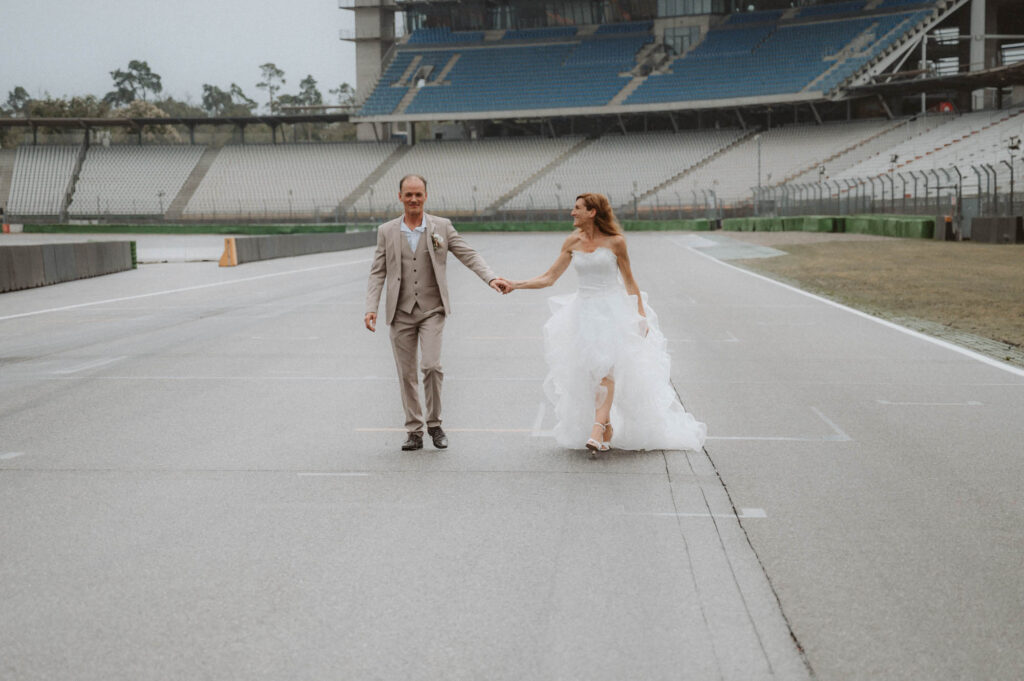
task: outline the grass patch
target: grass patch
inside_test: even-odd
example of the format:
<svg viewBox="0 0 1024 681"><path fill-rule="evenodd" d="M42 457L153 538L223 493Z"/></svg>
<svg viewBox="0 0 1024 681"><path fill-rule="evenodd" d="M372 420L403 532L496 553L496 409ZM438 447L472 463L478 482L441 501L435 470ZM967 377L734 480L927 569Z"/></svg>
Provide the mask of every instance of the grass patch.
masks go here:
<svg viewBox="0 0 1024 681"><path fill-rule="evenodd" d="M1024 246L945 242L916 239L875 239L867 241L832 241L798 244L773 243L772 247L787 252L785 256L736 262L747 268L793 284L804 289L885 318L913 318L940 324L946 327L1021 348L1024 344Z"/></svg>

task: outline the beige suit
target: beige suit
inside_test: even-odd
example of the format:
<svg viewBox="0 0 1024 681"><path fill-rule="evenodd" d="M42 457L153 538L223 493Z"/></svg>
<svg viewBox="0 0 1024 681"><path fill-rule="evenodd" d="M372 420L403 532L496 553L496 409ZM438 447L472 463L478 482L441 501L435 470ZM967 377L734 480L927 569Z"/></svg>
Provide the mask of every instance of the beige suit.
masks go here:
<svg viewBox="0 0 1024 681"><path fill-rule="evenodd" d="M379 226L376 250L369 276L365 313L378 312L381 294L386 284L385 319L390 328L390 335L400 384L407 432L422 432L424 426L433 427L441 424L441 388L443 380L440 358L444 320L450 309L446 272L447 255L451 253L487 283L496 278L481 256L467 244L448 219L423 214L425 228L414 253L400 229L402 218L397 218ZM420 404L417 365L417 345L422 357L426 411L425 419Z"/></svg>

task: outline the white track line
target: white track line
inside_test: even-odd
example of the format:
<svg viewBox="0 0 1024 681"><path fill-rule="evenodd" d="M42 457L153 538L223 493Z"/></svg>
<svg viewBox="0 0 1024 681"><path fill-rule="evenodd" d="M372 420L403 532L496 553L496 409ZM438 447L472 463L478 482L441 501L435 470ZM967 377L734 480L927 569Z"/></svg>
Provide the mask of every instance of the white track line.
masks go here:
<svg viewBox="0 0 1024 681"><path fill-rule="evenodd" d="M693 253L720 265L784 288L810 298L856 315L892 329L950 350L973 359L1018 376L1024 377L1024 369L1017 368L976 352L928 335L913 330L863 312L812 293L800 289L720 260L693 247L684 247Z"/></svg>
<svg viewBox="0 0 1024 681"><path fill-rule="evenodd" d="M167 290L90 302L11 315L0 317L0 321L21 318L43 314L70 310L93 306L139 299L229 285L289 275L309 272L371 262L370 258L355 261L287 271L206 284Z"/></svg>
<svg viewBox="0 0 1024 681"><path fill-rule="evenodd" d="M77 366L65 369L53 371L52 374L65 375L98 368L118 362L126 358L125 356L110 358L104 358L85 363Z"/></svg>

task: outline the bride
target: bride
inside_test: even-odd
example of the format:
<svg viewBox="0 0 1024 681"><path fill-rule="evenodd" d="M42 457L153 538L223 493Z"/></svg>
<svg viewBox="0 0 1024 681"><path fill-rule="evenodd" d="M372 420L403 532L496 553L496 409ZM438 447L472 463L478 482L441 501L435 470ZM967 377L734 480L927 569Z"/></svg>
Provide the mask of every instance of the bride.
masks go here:
<svg viewBox="0 0 1024 681"><path fill-rule="evenodd" d="M560 255L546 273L528 280L510 282L508 290L545 288L553 285L572 263L579 277L578 293L550 298L552 316L544 326L545 356L550 369L543 386L548 397L554 404L558 422L553 432L561 445L569 447L583 445L593 453L610 450L613 436L622 449L701 449L707 428L682 408L670 383L670 363L666 340L659 328L656 313L647 303L647 295L640 291L631 271L625 238L605 195L587 192L577 197L572 213L574 230L562 245Z"/></svg>

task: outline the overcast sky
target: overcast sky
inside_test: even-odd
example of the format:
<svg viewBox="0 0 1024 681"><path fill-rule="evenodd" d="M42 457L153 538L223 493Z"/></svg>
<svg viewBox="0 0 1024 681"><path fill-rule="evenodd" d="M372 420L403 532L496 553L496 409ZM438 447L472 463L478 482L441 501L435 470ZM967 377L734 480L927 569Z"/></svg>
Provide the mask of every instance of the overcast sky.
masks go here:
<svg viewBox="0 0 1024 681"><path fill-rule="evenodd" d="M332 99L327 92L344 81L356 86L354 44L339 40L339 28L353 28L353 12L338 9L338 0L294 0L290 2L255 0L2 0L0 16L0 101L6 101L8 93L20 84L34 97L95 94L100 98L114 87L109 73L117 68L126 69L130 59L144 60L162 78L163 94L200 104L204 82L227 90L232 82L238 83L249 97L265 105L266 93L254 86L260 78L259 65L271 61L286 73L282 93L297 93L299 81L312 73L325 99Z"/></svg>

